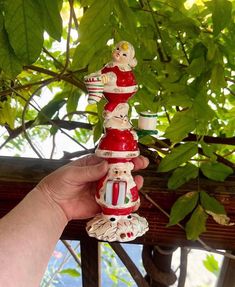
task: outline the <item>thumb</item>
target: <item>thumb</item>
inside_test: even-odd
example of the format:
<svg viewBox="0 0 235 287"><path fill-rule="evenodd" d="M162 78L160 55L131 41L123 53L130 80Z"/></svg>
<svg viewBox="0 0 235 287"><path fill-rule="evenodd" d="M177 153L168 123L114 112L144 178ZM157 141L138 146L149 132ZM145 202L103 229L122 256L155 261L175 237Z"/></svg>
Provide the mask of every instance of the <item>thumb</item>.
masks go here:
<svg viewBox="0 0 235 287"><path fill-rule="evenodd" d="M91 182L96 181L103 177L108 171L108 165L107 161L104 160L98 164L94 165L92 165L84 166L82 169L81 167L81 172L80 174L82 183L83 182Z"/></svg>

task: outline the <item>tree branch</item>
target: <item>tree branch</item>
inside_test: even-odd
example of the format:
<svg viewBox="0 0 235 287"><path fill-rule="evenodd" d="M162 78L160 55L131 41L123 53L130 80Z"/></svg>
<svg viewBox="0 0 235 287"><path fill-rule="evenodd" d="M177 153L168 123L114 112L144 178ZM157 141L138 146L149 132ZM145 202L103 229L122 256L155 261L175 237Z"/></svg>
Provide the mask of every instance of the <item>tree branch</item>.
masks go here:
<svg viewBox="0 0 235 287"><path fill-rule="evenodd" d="M189 64L189 59L185 49L185 45L182 41L181 36L179 30L178 32L178 39L182 49L183 53L188 64Z"/></svg>
<svg viewBox="0 0 235 287"><path fill-rule="evenodd" d="M81 128L91 130L93 129L93 125L87 123L72 121L59 120L59 119L54 120L52 119L53 120L43 122L37 125L52 125L54 124L55 126L69 130L73 130L77 128ZM9 132L10 137L9 141L10 140L17 137L18 136L23 132L23 127L21 126L13 130L9 129L9 127L7 127L8 132ZM25 129L32 127L36 120L37 119L35 119L25 123Z"/></svg>
<svg viewBox="0 0 235 287"><path fill-rule="evenodd" d="M121 243L109 243L112 248L116 253L122 261L131 275L135 282L136 282L137 286L145 287L149 287L149 284L148 284L139 270L135 265L134 262L133 262L125 251L120 244Z"/></svg>
<svg viewBox="0 0 235 287"><path fill-rule="evenodd" d="M221 137L205 136L204 135L203 140L205 143L216 144L222 144L231 145L235 145L235 137L227 137L229 138ZM183 141L187 142L190 141L197 141L198 136L194 134L189 134Z"/></svg>
<svg viewBox="0 0 235 287"><path fill-rule="evenodd" d="M58 62L58 58L57 60L44 46L43 48L43 52L49 56L49 57L53 59L53 61L57 63L57 64L63 68L64 67L62 63L59 61Z"/></svg>
<svg viewBox="0 0 235 287"><path fill-rule="evenodd" d="M41 85L47 82L51 78L49 78L39 81L30 83L23 85L17 85L10 88L12 89L7 89L0 92L0 101L2 96L3 97L13 93L15 89L15 91L17 91L30 88L37 85Z"/></svg>
<svg viewBox="0 0 235 287"><path fill-rule="evenodd" d="M203 139L204 142L210 144L218 144L231 145L235 145L235 137L226 137L228 138L222 137L204 136ZM182 142L189 142L193 141L197 142L198 140L198 135L194 134L189 134L187 137L182 140ZM163 147L164 144L166 144L169 146L171 146L172 142L168 139L163 139L160 141L156 141L155 144L158 147ZM161 143L162 141L162 145Z"/></svg>
<svg viewBox="0 0 235 287"><path fill-rule="evenodd" d="M81 262L77 255L75 251L69 243L65 240L61 240L61 241L65 246L67 248L71 255L74 259L75 261L78 265L79 266L81 267Z"/></svg>
<svg viewBox="0 0 235 287"><path fill-rule="evenodd" d="M70 10L69 19L68 28L66 44L66 57L65 64L60 74L60 76L63 75L67 68L69 64L70 50L70 38L72 25L73 13L73 0L69 0Z"/></svg>
<svg viewBox="0 0 235 287"><path fill-rule="evenodd" d="M58 81L63 80L79 88L85 92L86 92L86 88L84 83L83 82L79 80L74 78L72 73L66 73L62 75L58 73L52 71L38 66L32 65L31 65L24 66L24 69L29 69L41 73L52 76L53 77Z"/></svg>

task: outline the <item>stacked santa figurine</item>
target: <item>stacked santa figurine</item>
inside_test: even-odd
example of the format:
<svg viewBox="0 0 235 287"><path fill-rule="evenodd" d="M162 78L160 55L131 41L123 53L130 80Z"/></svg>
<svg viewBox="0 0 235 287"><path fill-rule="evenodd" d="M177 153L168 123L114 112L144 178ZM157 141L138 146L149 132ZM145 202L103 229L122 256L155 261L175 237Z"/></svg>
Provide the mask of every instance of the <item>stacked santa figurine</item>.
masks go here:
<svg viewBox="0 0 235 287"><path fill-rule="evenodd" d="M85 81L89 94L88 103L93 103L97 102L104 96L107 101L103 113L105 134L101 139L96 150L96 155L106 159L109 164L109 170L106 176L97 183L96 201L102 207L102 212L87 223L87 232L91 236L101 240L126 242L144 234L148 229L148 224L145 218L141 217L134 212L139 208L140 201L137 187L131 173L134 167L132 159L139 155L138 143L138 139L137 135L129 121L128 114L129 106L127 102L132 95L137 91L137 84L132 69L137 63L133 46L128 42L122 41L116 45L112 55L112 61L99 71L85 77Z"/></svg>

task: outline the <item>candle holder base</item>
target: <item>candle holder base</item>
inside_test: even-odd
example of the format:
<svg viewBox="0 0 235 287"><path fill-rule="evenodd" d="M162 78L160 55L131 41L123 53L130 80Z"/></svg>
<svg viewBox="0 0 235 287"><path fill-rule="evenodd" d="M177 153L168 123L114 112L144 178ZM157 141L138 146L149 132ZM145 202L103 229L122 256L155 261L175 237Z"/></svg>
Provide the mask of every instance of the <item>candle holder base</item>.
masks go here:
<svg viewBox="0 0 235 287"><path fill-rule="evenodd" d="M147 220L135 213L127 215L113 216L115 215L105 215L101 213L88 222L86 229L89 236L97 238L99 240L113 242L113 241L126 242L133 240L138 237L146 233L149 229Z"/></svg>

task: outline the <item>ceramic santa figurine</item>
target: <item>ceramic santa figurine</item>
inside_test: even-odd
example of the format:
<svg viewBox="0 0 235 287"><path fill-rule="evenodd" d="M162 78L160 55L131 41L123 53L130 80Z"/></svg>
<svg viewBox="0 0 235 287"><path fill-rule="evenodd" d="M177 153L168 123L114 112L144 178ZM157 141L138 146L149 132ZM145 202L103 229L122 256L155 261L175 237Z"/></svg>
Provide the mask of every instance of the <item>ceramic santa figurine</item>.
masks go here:
<svg viewBox="0 0 235 287"><path fill-rule="evenodd" d="M96 150L96 155L105 158L130 158L137 157L139 154L138 141L137 143L138 138L136 133L133 129L129 121L128 116L129 105L126 103L121 103L117 104L112 103L108 103L105 110L103 114L104 118L104 123L105 135L101 139L99 144Z"/></svg>
<svg viewBox="0 0 235 287"><path fill-rule="evenodd" d="M135 57L135 51L133 47L129 42L125 41L120 41L115 47L112 54L112 61L110 62L102 69L85 77L85 82L87 89L89 93L88 102L91 103L95 103L100 101L103 95L110 103L122 103L127 102L130 97L135 94L138 88L133 71L131 70L137 65L137 61Z"/></svg>
<svg viewBox="0 0 235 287"><path fill-rule="evenodd" d="M112 61L99 71L86 77L85 81L89 94L89 103L98 102L103 95L107 101L103 111L104 123L104 134L99 143L95 152L97 156L104 158L108 161L109 165L108 173L97 183L96 201L101 206L102 212L87 223L87 231L89 235L98 239L108 241L118 241L123 242L132 240L139 236L143 235L148 229L148 224L145 218L141 217L134 212L139 208L140 202L138 190L131 172L135 166L131 160L139 155L138 141L138 137L131 124L128 117L129 106L127 102L130 97L137 91L137 86L132 69L137 63L133 46L128 42L122 41L116 45L112 55Z"/></svg>
<svg viewBox="0 0 235 287"><path fill-rule="evenodd" d="M97 203L99 203L102 209L103 214L108 215L128 215L138 209L140 201L137 187L135 183L131 174L131 170L133 170L134 166L132 162L125 162L110 163L108 174L98 182L97 188L96 199Z"/></svg>

